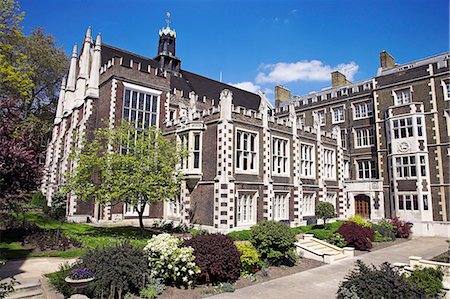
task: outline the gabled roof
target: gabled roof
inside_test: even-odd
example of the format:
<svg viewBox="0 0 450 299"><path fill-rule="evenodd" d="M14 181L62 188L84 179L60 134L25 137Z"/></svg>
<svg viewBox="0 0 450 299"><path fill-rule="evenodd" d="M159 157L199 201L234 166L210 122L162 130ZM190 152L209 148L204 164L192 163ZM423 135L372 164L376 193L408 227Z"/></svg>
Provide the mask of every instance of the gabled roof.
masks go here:
<svg viewBox="0 0 450 299"><path fill-rule="evenodd" d="M223 89L229 89L233 94L233 104L236 106L242 106L248 109L257 110L259 109L260 101L261 100L259 95L246 91L224 83L211 79L184 70L180 70L181 77L173 75L171 77L171 89L175 89L184 91L184 96L188 97L189 92L194 91L201 99L204 95L209 99L213 99L216 106L219 102L220 98L220 94ZM107 44L102 44L101 53L101 65L105 64L114 57L122 58L122 65L129 66L131 60L132 60L141 64L141 69L147 70L149 64L153 68L159 68L159 63L152 59L123 50Z"/></svg>
<svg viewBox="0 0 450 299"><path fill-rule="evenodd" d="M261 100L259 95L240 89L230 85L183 70L181 71L182 78L172 77L171 88L175 88L183 91L186 95L193 90L199 97L205 96L209 99L214 99L216 104L219 102L221 90L228 89L233 93L233 104L236 106L242 106L248 109L257 110L259 109L260 101Z"/></svg>

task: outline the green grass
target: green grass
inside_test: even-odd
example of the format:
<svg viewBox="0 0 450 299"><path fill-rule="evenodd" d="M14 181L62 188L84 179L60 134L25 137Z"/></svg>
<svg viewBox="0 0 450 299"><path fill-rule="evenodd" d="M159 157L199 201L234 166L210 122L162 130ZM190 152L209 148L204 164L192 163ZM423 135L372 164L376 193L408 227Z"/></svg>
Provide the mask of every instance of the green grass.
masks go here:
<svg viewBox="0 0 450 299"><path fill-rule="evenodd" d="M80 241L84 248L91 249L110 245L114 245L121 242L129 242L134 245L143 248L151 237L153 233L147 231L143 232L138 228L129 226L117 227L97 227L85 224L67 223L60 224L59 222L46 219L39 213L26 213L26 220L34 223L44 229L48 229L53 230L60 229L65 236ZM65 251L59 251L44 253L34 254L23 248L19 242L14 242L16 240L7 240L12 242L1 242L0 245L1 256L6 259L14 259L35 256L60 257L65 258L73 258L82 256L86 250L82 249L77 249Z"/></svg>

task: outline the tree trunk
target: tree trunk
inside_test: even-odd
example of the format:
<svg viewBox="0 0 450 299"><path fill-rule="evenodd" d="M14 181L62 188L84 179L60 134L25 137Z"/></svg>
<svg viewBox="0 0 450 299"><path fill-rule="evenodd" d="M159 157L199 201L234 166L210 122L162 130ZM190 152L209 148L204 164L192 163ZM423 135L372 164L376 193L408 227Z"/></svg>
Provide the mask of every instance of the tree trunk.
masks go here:
<svg viewBox="0 0 450 299"><path fill-rule="evenodd" d="M140 204L136 205L140 208L136 208L136 210L138 214L140 229L142 231L144 231L143 216L143 214L145 207L146 204L144 203L142 204Z"/></svg>

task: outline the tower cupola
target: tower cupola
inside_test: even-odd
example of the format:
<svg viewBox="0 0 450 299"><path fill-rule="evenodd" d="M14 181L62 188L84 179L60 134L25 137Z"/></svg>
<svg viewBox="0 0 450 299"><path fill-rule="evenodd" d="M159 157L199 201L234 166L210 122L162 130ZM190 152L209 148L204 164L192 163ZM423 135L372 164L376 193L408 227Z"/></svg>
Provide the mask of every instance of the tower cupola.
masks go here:
<svg viewBox="0 0 450 299"><path fill-rule="evenodd" d="M180 69L181 61L176 55L176 48L175 44L176 40L176 33L174 29L170 28L170 14L171 13L167 12L167 26L159 31L158 56L154 59L159 62L159 67L161 72L167 71L175 74L179 74Z"/></svg>

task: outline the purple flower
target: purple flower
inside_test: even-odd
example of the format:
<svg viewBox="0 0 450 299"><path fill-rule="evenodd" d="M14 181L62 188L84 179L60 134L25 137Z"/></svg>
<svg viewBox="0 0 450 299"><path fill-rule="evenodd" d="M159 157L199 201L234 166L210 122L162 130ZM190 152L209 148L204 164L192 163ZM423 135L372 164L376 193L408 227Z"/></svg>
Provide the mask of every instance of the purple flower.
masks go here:
<svg viewBox="0 0 450 299"><path fill-rule="evenodd" d="M70 279L77 280L92 278L94 277L93 273L92 272L89 268L85 267L81 267L83 268L74 268L68 276Z"/></svg>

